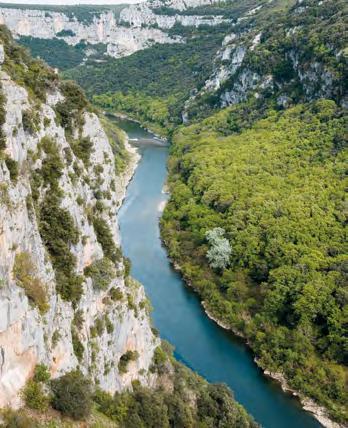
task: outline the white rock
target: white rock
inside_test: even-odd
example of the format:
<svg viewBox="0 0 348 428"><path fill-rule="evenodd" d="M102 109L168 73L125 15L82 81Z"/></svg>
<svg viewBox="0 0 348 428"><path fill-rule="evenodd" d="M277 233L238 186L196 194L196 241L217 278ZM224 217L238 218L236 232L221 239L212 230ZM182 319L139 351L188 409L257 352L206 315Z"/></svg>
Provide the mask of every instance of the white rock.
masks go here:
<svg viewBox="0 0 348 428"><path fill-rule="evenodd" d="M0 46L0 65L4 63L5 58L5 54L4 47L1 43Z"/></svg>
<svg viewBox="0 0 348 428"><path fill-rule="evenodd" d="M0 203L0 276L1 280L0 297L0 407L20 404L20 390L31 375L37 363L44 362L50 369L52 376L56 377L78 366L85 373L90 373L100 386L111 392L130 387L132 380L139 379L143 384L150 385L155 379L148 371L158 339L153 336L149 317L143 309L138 309L138 315L128 308L127 299L108 305L105 300L111 287L118 287L125 296L129 291L122 276L116 277L105 291L95 291L89 278L84 284L84 294L77 308L83 312L84 322L78 336L85 349L82 362L78 362L73 350L71 329L74 313L71 303L63 301L56 291L54 272L39 232L36 216L28 212L27 197L31 193L30 177L33 166L28 163L28 151L34 153L42 137L46 135L55 140L62 159L65 149L69 146L63 129L55 124L55 113L52 106L62 99L61 94L52 92L41 107L40 120L40 130L34 135L25 134L22 125L22 112L31 106L26 90L15 83L3 72L1 78L3 90L6 96L6 122L3 127L7 140L6 153L19 163L20 175L16 183L11 182L5 162L0 160L0 193L6 188L7 202ZM88 205L95 202L93 187L82 180L82 176L88 176L92 184L96 180L95 165L103 167L101 191L109 190L112 197L100 199L109 213L104 212L104 218L108 223L115 242L120 242L117 219L117 209L125 191L126 180L115 175L112 149L96 115L87 113L82 135L91 138L93 149L88 170L72 153L74 163L78 164L82 172L75 183L71 180L72 167L65 164L60 182L64 195L61 205L69 211L81 236L87 237L85 246L81 241L70 249L76 257L77 273L81 273L86 265L103 256L101 246L97 241L93 227L89 224L85 209L76 202L78 196L82 197ZM17 285L13 277L14 256L20 252L28 252L36 266L38 276L47 289L49 311L42 317L36 308L30 304L24 290ZM131 364L126 375L120 375L117 368L120 357L129 349L138 351L139 359ZM113 326L113 333L105 331L98 337L91 339L90 330L97 319L107 315ZM137 305L145 298L143 288L139 286L132 291L133 301ZM51 338L59 332L59 341L54 345ZM43 118L52 119L46 129L43 124ZM93 363L93 349L100 349ZM40 166L43 155L41 151L41 159L36 160L35 167ZM116 190L111 190L111 181L115 182Z"/></svg>

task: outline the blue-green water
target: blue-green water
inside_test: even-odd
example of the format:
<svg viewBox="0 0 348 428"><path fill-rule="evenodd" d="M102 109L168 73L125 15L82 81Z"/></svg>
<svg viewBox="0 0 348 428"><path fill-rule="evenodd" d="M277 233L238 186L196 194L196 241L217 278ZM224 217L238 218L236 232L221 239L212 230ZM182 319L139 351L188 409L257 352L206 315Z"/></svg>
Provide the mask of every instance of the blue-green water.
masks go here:
<svg viewBox="0 0 348 428"><path fill-rule="evenodd" d="M317 428L321 426L310 414L302 410L297 400L282 391L279 385L264 376L253 360L252 354L242 341L218 326L208 318L202 309L199 299L184 283L179 274L172 269L165 248L161 245L159 228L160 206L168 198L162 191L167 172L166 167L168 148L158 145L152 135L133 122L117 120L118 124L127 132L130 138L136 138L142 157L135 174L127 190L126 198L119 214L119 219L123 252L132 260L132 275L143 284L154 308L153 315L154 324L160 332L161 336L175 346L175 356L209 381L226 383L234 392L235 397L264 428Z"/></svg>

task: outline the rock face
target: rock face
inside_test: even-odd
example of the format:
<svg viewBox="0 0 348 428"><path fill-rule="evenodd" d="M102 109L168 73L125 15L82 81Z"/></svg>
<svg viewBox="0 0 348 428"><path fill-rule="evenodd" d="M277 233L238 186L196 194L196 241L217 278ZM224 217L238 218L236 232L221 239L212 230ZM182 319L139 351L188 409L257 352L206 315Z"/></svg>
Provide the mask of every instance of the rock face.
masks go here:
<svg viewBox="0 0 348 428"><path fill-rule="evenodd" d="M11 31L15 37L28 36L44 39L60 38L70 45L75 45L82 41L92 44L101 43L107 45L107 54L114 57L120 57L128 55L157 43L176 43L185 42L182 37L169 35L166 31L170 29L176 24L186 26L215 25L228 21L219 16L200 16L179 14L169 15L155 13L157 8L164 7L162 2L154 2L127 6L117 14L111 10L107 10L100 13L96 11L88 21L81 20L76 15L60 12L36 9L27 9L11 7L0 7L0 24L6 25ZM165 6L181 11L191 6L190 2L184 7L185 2L172 2ZM192 6L208 4L202 1L193 1Z"/></svg>
<svg viewBox="0 0 348 428"><path fill-rule="evenodd" d="M39 217L31 204L33 188L32 180L36 169L42 166L46 155L38 147L44 137L53 140L63 164L62 173L59 179L59 186L63 195L61 207L66 209L78 231L79 239L70 249L76 260L76 273L82 275L85 268L105 256L87 212L96 202L96 194L104 209L101 215L111 231L113 241L117 244L119 236L116 214L125 190L126 179L115 175L114 156L107 136L96 114L84 111L81 138L88 138L93 145L88 167L69 149L70 144L62 127L56 124L55 104L64 98L57 88L53 88L38 110L38 122L35 132L28 132L23 125L25 112L34 107L26 89L14 82L8 74L1 70L0 80L5 101L6 118L2 128L6 141L4 156L0 157L0 407L20 404L19 392L33 372L36 364L43 363L49 367L52 377L56 377L78 366L104 389L111 392L129 387L133 379L139 379L144 385L150 385L155 380L148 371L158 339L153 336L143 288L129 279L125 280L124 268L122 259L116 264L117 272L103 289L94 288L91 277L83 276L83 295L76 304L63 300L57 291L54 269L39 229ZM49 308L43 315L15 279L14 270L16 256L23 255L32 262L36 277L44 287ZM119 373L118 363L122 355L129 350L138 352L138 358L131 362L126 373ZM11 179L9 167L12 161L17 162L19 174L16 180ZM110 299L111 291L117 289L118 299ZM80 347L79 361L76 355L76 340ZM42 199L44 190L40 188L38 197ZM68 149L72 159L65 160ZM4 49L1 45L0 51L2 62ZM74 168L80 172L74 175Z"/></svg>
<svg viewBox="0 0 348 428"><path fill-rule="evenodd" d="M303 35L310 30L303 25L294 25L295 19L301 16L304 23L317 6L317 2L308 2L305 8L301 6L302 2L298 1L288 12L286 21L277 25L279 33L276 39L285 43L275 47L271 36L276 32L277 24L268 22L267 9L273 7L272 2L258 6L240 14L238 18L231 23L232 32L226 35L219 50L215 56L213 71L200 90L195 93L186 101L182 114L184 121L188 122L190 118L190 110L205 110L204 103L210 96L213 100L215 109L237 104L252 98L261 100L274 96L279 107L285 108L292 104L295 100L305 102L312 101L319 98L331 98L344 107L347 105L347 91L335 70L345 68L344 50L340 42L325 45L328 53L329 60L316 54L303 43ZM322 29L329 25L325 20L325 3L319 2L321 13L317 11L318 17L317 26ZM286 42L291 48L284 48ZM313 33L317 29L312 27ZM278 48L280 54L276 54Z"/></svg>

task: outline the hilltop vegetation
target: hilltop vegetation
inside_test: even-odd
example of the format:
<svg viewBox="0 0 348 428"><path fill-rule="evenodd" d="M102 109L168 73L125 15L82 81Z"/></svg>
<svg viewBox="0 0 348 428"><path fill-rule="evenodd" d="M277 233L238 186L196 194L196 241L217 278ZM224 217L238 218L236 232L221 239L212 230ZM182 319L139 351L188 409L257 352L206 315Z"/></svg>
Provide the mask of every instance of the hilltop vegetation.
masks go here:
<svg viewBox="0 0 348 428"><path fill-rule="evenodd" d="M35 38L28 36L22 36L19 40L20 44L29 49L33 57L39 57L45 61L51 66L57 68L62 71L75 67L81 64L86 56L86 52L90 53L89 57L94 59L98 58L102 58L106 49L105 45L100 44L96 45L91 45L84 42L81 42L75 45L69 45L63 40L58 38L48 39Z"/></svg>
<svg viewBox="0 0 348 428"><path fill-rule="evenodd" d="M122 111L150 124L171 129L181 123L183 110L190 121L198 121L220 109L226 97L231 99L234 104L255 97L259 102L255 109L261 110L266 107L279 109L321 97L331 98L340 104L347 91L347 36L344 30L347 24L347 6L343 0L326 2L321 4L313 0L307 0L299 5L292 1L279 0L270 3L260 2L236 2L202 7L202 13L222 11L232 20L231 24L225 24L207 28L203 26L195 28L176 25L170 30L170 34L180 35L186 39L186 44L157 45L121 59L107 59L105 63L96 64L92 61L66 72L66 76L77 80L99 106L116 111ZM222 56L222 42L226 35L235 39L230 44L232 57ZM220 73L225 76L214 90L203 88L207 79L216 80ZM240 65L233 55L245 50ZM245 15L246 11L257 6L256 12ZM153 114L153 110L158 111L158 118Z"/></svg>

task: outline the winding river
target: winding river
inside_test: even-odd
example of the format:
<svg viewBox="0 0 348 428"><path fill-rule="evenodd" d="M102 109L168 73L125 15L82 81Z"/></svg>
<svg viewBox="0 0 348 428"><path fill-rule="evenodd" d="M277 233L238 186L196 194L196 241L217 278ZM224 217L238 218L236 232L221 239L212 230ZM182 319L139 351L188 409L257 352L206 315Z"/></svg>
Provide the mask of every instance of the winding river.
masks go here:
<svg viewBox="0 0 348 428"><path fill-rule="evenodd" d="M278 384L264 376L253 360L253 355L242 341L220 327L206 316L200 304L199 298L186 286L178 273L172 268L165 249L160 243L159 218L167 197L162 190L166 176L166 163L168 155L168 147L163 146L152 134L144 130L136 123L119 119L114 119L139 149L142 156L134 176L128 187L126 197L119 214L119 219L123 252L132 260L132 275L143 284L154 308L152 316L156 327L160 332L161 336L175 346L175 357L211 382L223 382L230 386L236 398L264 428L317 428L321 426L311 415L303 410L295 398L283 392Z"/></svg>

